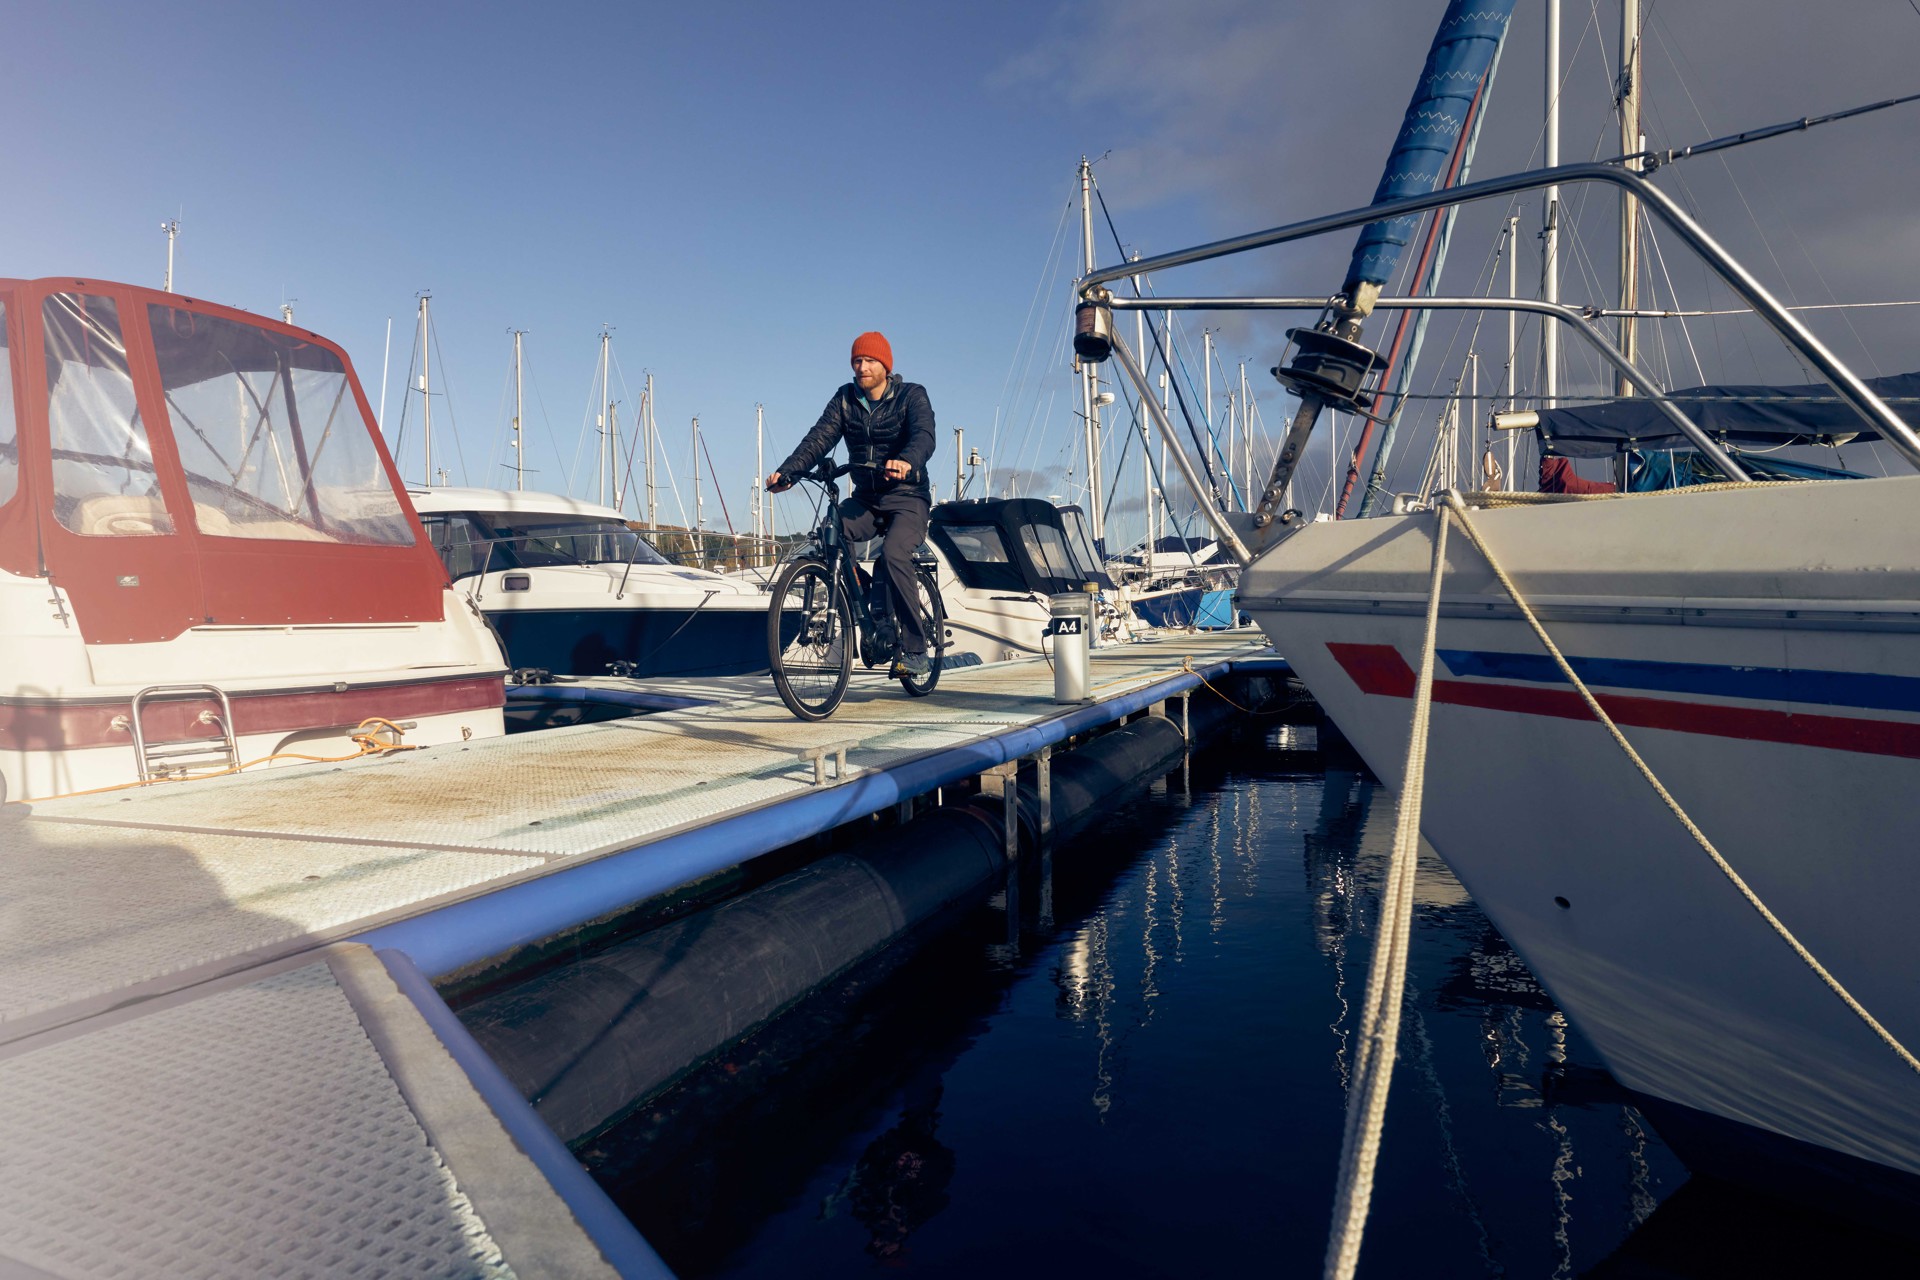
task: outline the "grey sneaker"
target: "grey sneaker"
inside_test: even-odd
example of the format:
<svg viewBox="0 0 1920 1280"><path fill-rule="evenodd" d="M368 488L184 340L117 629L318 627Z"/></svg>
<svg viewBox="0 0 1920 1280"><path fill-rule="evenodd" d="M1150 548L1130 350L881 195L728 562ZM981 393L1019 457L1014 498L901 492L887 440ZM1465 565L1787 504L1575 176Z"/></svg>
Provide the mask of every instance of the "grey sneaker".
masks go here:
<svg viewBox="0 0 1920 1280"><path fill-rule="evenodd" d="M889 672L889 677L893 679L922 678L928 675L931 669L926 654L904 653L897 656Z"/></svg>

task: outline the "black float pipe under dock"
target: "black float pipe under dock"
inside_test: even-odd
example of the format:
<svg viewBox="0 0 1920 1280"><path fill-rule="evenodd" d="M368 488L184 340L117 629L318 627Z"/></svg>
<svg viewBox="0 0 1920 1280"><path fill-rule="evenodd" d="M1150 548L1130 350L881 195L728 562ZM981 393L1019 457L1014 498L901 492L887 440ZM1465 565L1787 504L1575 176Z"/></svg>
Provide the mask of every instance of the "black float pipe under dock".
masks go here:
<svg viewBox="0 0 1920 1280"><path fill-rule="evenodd" d="M704 1060L906 931L991 882L1007 863L1001 801L943 806L713 908L680 919L479 999L460 1010L461 1020L559 1137L571 1143L609 1124ZM1147 715L1049 760L1053 837L1061 839L1093 818L1102 800L1177 766L1188 744L1178 724ZM1021 834L1029 842L1039 837L1039 809L1034 786L1021 786L1019 800ZM1191 710L1207 722L1225 714L1197 701Z"/></svg>

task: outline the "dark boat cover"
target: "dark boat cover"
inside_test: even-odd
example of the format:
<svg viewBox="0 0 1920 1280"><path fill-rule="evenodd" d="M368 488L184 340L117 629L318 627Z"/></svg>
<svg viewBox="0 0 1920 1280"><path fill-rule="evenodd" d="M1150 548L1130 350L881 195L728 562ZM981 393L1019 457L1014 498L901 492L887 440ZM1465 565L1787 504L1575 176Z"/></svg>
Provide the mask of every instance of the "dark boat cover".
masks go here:
<svg viewBox="0 0 1920 1280"><path fill-rule="evenodd" d="M1768 448L1793 444L1836 444L1880 438L1827 384L1800 385L1729 385L1703 386L1675 391L1669 396L1700 427L1719 442L1737 448ZM1684 435L1648 399L1631 398L1541 411L1537 430L1543 453L1568 457L1601 457L1625 451L1692 447ZM1920 371L1867 379L1865 384L1910 423L1920 419Z"/></svg>
<svg viewBox="0 0 1920 1280"><path fill-rule="evenodd" d="M1081 590L1088 581L1109 589L1113 585L1100 566L1086 562L1083 537L1075 537L1055 505L1037 498L944 502L932 509L929 536L945 554L963 583L972 588L1052 594Z"/></svg>

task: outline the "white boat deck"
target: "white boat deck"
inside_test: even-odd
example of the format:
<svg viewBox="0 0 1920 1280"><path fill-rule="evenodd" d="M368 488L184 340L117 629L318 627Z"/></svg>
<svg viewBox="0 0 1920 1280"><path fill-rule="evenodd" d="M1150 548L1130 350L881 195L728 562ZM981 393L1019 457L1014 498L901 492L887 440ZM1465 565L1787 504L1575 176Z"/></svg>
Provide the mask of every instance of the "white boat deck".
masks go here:
<svg viewBox="0 0 1920 1280"><path fill-rule="evenodd" d="M1055 707L1048 667L1036 661L948 671L934 697L911 701L889 682L861 677L832 721L794 721L768 690L654 716L240 777L38 803L0 829L0 1272L76 1276L648 1274L658 1263L588 1186L567 1189L509 1099L504 1105L442 1003L407 991L412 964L439 974L602 912L575 882L634 901L930 788L975 757L991 764L1076 715L1089 724L1197 684L1182 663L1212 674L1265 650L1257 634L1240 632L1099 650L1094 656L1094 708ZM803 748L849 741L848 776L818 788Z"/></svg>

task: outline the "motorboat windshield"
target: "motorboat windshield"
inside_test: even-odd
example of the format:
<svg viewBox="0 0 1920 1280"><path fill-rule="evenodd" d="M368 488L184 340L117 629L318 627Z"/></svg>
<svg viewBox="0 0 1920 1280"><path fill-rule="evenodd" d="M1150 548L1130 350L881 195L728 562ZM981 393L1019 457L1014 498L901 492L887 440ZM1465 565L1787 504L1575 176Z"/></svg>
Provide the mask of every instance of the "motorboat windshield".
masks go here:
<svg viewBox="0 0 1920 1280"><path fill-rule="evenodd" d="M1085 544L1084 530L1075 538L1062 510L1037 498L942 503L933 509L929 535L951 562L963 585L980 589L1051 594L1080 590L1090 582L1106 587L1113 585L1085 551L1076 551L1076 542Z"/></svg>
<svg viewBox="0 0 1920 1280"><path fill-rule="evenodd" d="M619 520L478 511L455 513L422 513L422 520L454 579L505 569L612 564L665 566L671 563L646 540Z"/></svg>

